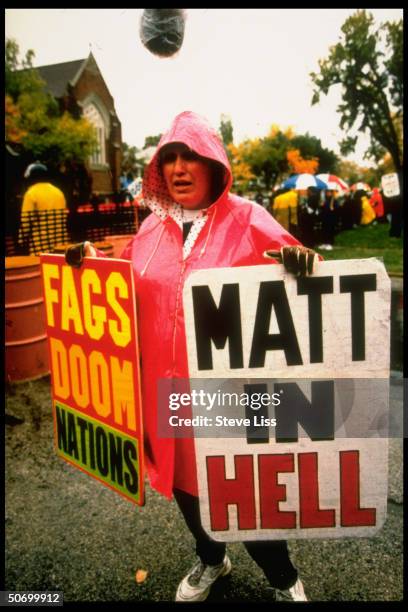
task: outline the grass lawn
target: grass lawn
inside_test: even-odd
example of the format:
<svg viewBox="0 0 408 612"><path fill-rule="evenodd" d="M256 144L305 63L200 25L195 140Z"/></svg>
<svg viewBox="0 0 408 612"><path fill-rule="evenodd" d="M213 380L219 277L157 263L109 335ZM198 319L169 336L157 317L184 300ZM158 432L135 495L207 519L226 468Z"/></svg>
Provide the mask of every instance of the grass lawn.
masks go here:
<svg viewBox="0 0 408 612"><path fill-rule="evenodd" d="M403 276L403 238L399 238L389 237L389 224L378 224L365 227L360 227L343 231L336 235L334 246L332 251L321 250L317 248L314 249L321 254L325 260L354 259L376 257L382 258L387 271L389 275Z"/></svg>

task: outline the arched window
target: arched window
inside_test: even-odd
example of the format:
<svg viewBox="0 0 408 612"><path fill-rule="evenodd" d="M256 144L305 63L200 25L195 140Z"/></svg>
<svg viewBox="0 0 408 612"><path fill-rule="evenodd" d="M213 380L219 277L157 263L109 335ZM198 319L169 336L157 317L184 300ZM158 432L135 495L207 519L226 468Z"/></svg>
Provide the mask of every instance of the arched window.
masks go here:
<svg viewBox="0 0 408 612"><path fill-rule="evenodd" d="M84 108L84 117L94 126L96 133L98 148L92 155L90 161L91 165L100 165L106 163L106 153L105 148L106 130L103 118L97 107L92 102Z"/></svg>

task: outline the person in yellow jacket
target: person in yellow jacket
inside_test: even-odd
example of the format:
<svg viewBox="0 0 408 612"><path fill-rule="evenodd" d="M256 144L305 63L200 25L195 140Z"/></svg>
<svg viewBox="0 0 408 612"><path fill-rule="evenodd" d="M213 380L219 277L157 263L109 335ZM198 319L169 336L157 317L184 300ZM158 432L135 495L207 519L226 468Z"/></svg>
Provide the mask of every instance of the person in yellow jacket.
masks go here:
<svg viewBox="0 0 408 612"><path fill-rule="evenodd" d="M273 204L272 213L275 219L288 231L296 236L298 225L298 194L294 189L290 189L276 196Z"/></svg>
<svg viewBox="0 0 408 612"><path fill-rule="evenodd" d="M376 213L371 205L367 196L363 195L361 199L361 204L362 208L360 224L364 226L368 225L374 221L376 217Z"/></svg>
<svg viewBox="0 0 408 612"><path fill-rule="evenodd" d="M24 195L21 213L19 236L19 241L21 249L24 254L36 254L46 251L52 251L58 242L65 242L67 238L66 221L67 209L66 200L63 192L48 180L48 168L44 165L37 162L28 166L24 176L31 183Z"/></svg>

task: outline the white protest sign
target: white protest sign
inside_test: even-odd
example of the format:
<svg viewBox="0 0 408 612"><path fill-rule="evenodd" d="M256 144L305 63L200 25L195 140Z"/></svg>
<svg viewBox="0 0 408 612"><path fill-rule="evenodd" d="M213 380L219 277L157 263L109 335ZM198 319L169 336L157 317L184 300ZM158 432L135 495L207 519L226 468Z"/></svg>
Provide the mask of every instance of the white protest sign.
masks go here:
<svg viewBox="0 0 408 612"><path fill-rule="evenodd" d="M400 188L399 181L397 173L392 173L381 176L381 186L385 196L390 198L395 197L400 195Z"/></svg>
<svg viewBox="0 0 408 612"><path fill-rule="evenodd" d="M314 275L302 279L285 272L282 265L270 265L193 271L186 282L183 294L190 379L191 409L193 418L201 516L204 529L216 541L233 541L323 537L369 536L377 532L385 521L387 496L388 442L383 426L387 416L390 344L390 282L382 262L376 259L320 262ZM258 432L253 440L249 431ZM231 398L238 399L234 407Z"/></svg>

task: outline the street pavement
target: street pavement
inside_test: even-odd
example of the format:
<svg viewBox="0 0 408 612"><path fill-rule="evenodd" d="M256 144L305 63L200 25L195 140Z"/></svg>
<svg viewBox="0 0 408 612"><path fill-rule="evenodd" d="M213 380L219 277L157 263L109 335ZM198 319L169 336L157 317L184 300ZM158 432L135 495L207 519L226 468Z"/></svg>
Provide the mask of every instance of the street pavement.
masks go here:
<svg viewBox="0 0 408 612"><path fill-rule="evenodd" d="M172 601L178 584L195 559L193 540L174 501L169 501L146 486L146 505L140 509L57 457L53 448L53 439L49 379L11 386L7 391L6 422L5 590L63 591L65 602L132 602L155 603ZM314 601L346 602L361 601L397 601L403 598L403 540L402 439L390 439L388 511L385 525L373 538L361 538L298 540L289 542L292 559L299 569L308 597ZM215 583L207 603L250 603L274 602L274 592L241 543L228 544L233 572ZM394 371L391 383L391 409L394 414L402 414L403 380L400 373ZM138 584L135 577L138 569L147 571L146 579Z"/></svg>

